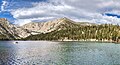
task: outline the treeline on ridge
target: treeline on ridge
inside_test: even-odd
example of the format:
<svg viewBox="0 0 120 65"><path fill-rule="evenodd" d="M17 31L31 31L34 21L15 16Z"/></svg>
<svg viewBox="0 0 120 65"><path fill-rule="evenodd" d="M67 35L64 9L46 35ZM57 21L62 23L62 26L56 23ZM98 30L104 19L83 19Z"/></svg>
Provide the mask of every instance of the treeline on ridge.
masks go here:
<svg viewBox="0 0 120 65"><path fill-rule="evenodd" d="M43 34L45 33L34 35L32 35L24 39L25 40L62 40L66 39L71 40L78 40L85 39L83 40L90 39L103 40L103 39L116 41L120 39L120 26L118 25L107 24L104 24L100 25L95 25L87 26L89 25L85 26L75 26L64 28L66 29L57 30L47 33Z"/></svg>

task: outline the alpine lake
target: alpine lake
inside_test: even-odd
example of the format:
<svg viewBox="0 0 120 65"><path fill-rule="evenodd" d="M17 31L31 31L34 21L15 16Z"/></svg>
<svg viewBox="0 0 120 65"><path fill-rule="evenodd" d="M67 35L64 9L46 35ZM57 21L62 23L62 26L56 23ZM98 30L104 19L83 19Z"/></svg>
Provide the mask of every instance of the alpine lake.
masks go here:
<svg viewBox="0 0 120 65"><path fill-rule="evenodd" d="M120 65L120 44L111 43L105 42L72 42L67 42L49 41L0 41L0 65Z"/></svg>

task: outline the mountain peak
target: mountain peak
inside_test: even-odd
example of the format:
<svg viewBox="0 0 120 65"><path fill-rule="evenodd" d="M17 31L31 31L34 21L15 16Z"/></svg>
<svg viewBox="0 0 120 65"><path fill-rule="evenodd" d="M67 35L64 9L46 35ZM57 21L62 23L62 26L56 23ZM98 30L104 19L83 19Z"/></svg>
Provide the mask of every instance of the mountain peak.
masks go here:
<svg viewBox="0 0 120 65"><path fill-rule="evenodd" d="M59 20L64 20L62 21L70 20L70 19L66 17L63 17L58 19Z"/></svg>
<svg viewBox="0 0 120 65"><path fill-rule="evenodd" d="M8 20L5 18L0 18L0 24L6 24L4 25L9 24Z"/></svg>
<svg viewBox="0 0 120 65"><path fill-rule="evenodd" d="M68 19L67 17L63 17L59 19L65 20L69 20Z"/></svg>
<svg viewBox="0 0 120 65"><path fill-rule="evenodd" d="M5 18L0 18L0 24L3 25L9 25L9 23L7 19Z"/></svg>
<svg viewBox="0 0 120 65"><path fill-rule="evenodd" d="M7 19L5 18L0 18L0 21L7 21Z"/></svg>
<svg viewBox="0 0 120 65"><path fill-rule="evenodd" d="M59 18L52 21L53 22L60 23L64 24L62 23L73 23L75 22L66 17L62 17L64 18Z"/></svg>

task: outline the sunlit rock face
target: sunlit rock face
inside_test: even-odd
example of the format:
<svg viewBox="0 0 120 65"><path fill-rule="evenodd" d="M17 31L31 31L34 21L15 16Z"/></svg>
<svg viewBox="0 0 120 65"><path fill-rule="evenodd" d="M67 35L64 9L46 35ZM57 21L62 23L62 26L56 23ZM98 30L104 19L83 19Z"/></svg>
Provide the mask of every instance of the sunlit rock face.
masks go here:
<svg viewBox="0 0 120 65"><path fill-rule="evenodd" d="M0 24L3 25L9 25L9 23L6 18L0 18Z"/></svg>
<svg viewBox="0 0 120 65"><path fill-rule="evenodd" d="M11 29L10 25L6 18L0 18L0 34L5 36L10 39L15 39L14 33Z"/></svg>
<svg viewBox="0 0 120 65"><path fill-rule="evenodd" d="M13 25L11 25L11 29L14 33L16 35L20 38L24 38L30 35L30 34L27 30L17 26Z"/></svg>
<svg viewBox="0 0 120 65"><path fill-rule="evenodd" d="M45 33L50 32L56 30L57 27L58 29L58 26L62 25L60 24L65 24L65 21L69 19L66 18L59 18L61 19L56 19L51 21L45 22L31 22L22 26L22 28L26 29L32 32L41 33Z"/></svg>
<svg viewBox="0 0 120 65"><path fill-rule="evenodd" d="M26 33L28 32L26 30L11 24L10 24L6 18L0 18L0 33L1 35L5 35L7 38L12 39L18 39L22 37L22 38L26 37L30 35L30 33Z"/></svg>
<svg viewBox="0 0 120 65"><path fill-rule="evenodd" d="M10 24L6 18L0 18L0 33L5 35L9 38L13 38L18 39L27 37L31 35L34 35L44 33L52 32L52 31L64 29L77 26L80 25L86 25L89 23L78 23L71 20L65 17L64 18L60 18L53 20L45 22L31 22L26 24L22 26L18 26L11 24Z"/></svg>
<svg viewBox="0 0 120 65"><path fill-rule="evenodd" d="M65 24L67 20L70 20L66 18L64 18L56 19L51 21L45 22L31 22L26 24L22 26L18 26L10 24L9 23L6 18L1 18L0 21L1 26L0 29L1 33L5 33L4 34L8 33L12 35L16 38L24 38L32 34L33 35L42 33L46 33L56 30L61 24Z"/></svg>
<svg viewBox="0 0 120 65"><path fill-rule="evenodd" d="M0 21L0 26L1 24L0 31L0 32L6 35L6 33L13 35L15 38L24 38L32 34L33 35L37 34L50 32L56 30L61 24L65 24L65 21L69 19L65 18L56 19L51 21L45 22L31 22L22 26L18 26L10 24L9 23L6 18L1 18Z"/></svg>

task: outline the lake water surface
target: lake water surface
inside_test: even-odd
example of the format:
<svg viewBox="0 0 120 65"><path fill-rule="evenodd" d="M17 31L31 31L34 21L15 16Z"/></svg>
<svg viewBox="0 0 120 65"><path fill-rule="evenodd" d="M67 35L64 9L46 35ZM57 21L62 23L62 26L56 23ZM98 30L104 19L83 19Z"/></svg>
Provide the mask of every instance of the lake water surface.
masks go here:
<svg viewBox="0 0 120 65"><path fill-rule="evenodd" d="M15 41L0 41L0 65L120 65L120 44L109 43L87 42L59 42L41 41L18 41L18 44L14 44Z"/></svg>

